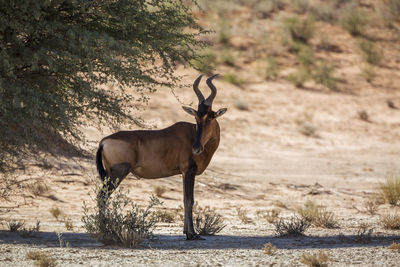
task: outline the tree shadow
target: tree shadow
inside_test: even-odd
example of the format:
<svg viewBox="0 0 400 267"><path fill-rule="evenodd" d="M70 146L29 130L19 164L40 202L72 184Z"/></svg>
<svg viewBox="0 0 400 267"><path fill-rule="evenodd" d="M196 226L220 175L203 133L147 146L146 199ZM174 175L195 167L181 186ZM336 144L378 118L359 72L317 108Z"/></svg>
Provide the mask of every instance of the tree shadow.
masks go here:
<svg viewBox="0 0 400 267"><path fill-rule="evenodd" d="M266 243L271 243L279 249L283 249L338 248L369 247L388 246L394 242L400 242L400 235L367 235L363 236L357 235L341 235L315 236L310 235L306 236L293 236L279 237L270 235L262 236L242 236L226 235L206 236L204 240L186 241L184 235L171 234L173 235L160 234L155 236L152 240L146 241L136 249L182 250L193 249L218 249L222 250L229 249L262 249ZM43 247L60 247L60 241L58 235L54 232L36 232L34 236L25 238L16 233L5 231L0 231L0 244L24 244L35 245ZM97 242L86 233L63 233L61 237L66 244L68 242L70 247L79 248L123 249L121 247L111 246L105 246L101 243Z"/></svg>

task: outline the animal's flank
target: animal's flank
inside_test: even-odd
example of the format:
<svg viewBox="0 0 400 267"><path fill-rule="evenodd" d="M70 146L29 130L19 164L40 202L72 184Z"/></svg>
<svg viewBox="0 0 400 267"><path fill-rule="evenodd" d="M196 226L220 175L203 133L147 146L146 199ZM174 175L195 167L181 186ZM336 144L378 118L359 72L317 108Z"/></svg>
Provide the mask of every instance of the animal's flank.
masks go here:
<svg viewBox="0 0 400 267"><path fill-rule="evenodd" d="M102 157L103 145L101 144L96 154L96 162L97 170L100 176L100 178L103 182L107 174L107 173L105 169L104 168L102 161Z"/></svg>

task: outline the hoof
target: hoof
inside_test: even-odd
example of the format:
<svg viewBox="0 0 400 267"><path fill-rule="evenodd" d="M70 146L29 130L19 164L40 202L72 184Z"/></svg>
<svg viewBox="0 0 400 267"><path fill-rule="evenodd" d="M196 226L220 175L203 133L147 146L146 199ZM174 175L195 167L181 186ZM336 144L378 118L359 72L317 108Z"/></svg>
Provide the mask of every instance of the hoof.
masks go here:
<svg viewBox="0 0 400 267"><path fill-rule="evenodd" d="M196 234L192 235L194 234L187 234L186 236L188 241L189 240L204 240L206 239L200 236L201 235Z"/></svg>

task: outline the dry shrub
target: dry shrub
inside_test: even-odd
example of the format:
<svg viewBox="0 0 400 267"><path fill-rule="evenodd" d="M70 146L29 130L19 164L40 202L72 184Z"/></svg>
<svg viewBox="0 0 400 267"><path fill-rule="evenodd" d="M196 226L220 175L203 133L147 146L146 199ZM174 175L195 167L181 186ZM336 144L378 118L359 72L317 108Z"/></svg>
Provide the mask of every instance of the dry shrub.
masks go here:
<svg viewBox="0 0 400 267"><path fill-rule="evenodd" d="M252 220L252 219L247 216L247 211L241 207L237 207L236 209L238 218L244 223L246 224L254 222Z"/></svg>
<svg viewBox="0 0 400 267"><path fill-rule="evenodd" d="M156 197L152 196L147 207L143 209L131 201L127 196L129 192L125 192L122 188L118 188L107 201L101 199L97 193L97 204L94 208L89 208L84 201L83 208L83 214L82 221L87 232L98 241L104 244L108 244L132 247L141 243L144 239L152 236L152 230L158 220L157 215L151 211L154 206L162 204ZM108 190L102 188L103 192Z"/></svg>
<svg viewBox="0 0 400 267"><path fill-rule="evenodd" d="M392 250L394 251L399 252L400 252L400 243L396 243L394 242L387 248Z"/></svg>
<svg viewBox="0 0 400 267"><path fill-rule="evenodd" d="M267 66L265 74L266 79L269 80L276 79L279 75L279 66L277 62L276 57L272 56L269 56L267 59Z"/></svg>
<svg viewBox="0 0 400 267"><path fill-rule="evenodd" d="M340 22L341 26L348 31L351 35L355 36L359 36L364 34L365 28L368 22L367 19L368 16L363 11L359 9L356 3L351 3L347 5L341 10Z"/></svg>
<svg viewBox="0 0 400 267"><path fill-rule="evenodd" d="M242 86L244 82L237 74L232 72L227 72L229 73L224 74L223 79L225 81L235 85L239 87L241 87Z"/></svg>
<svg viewBox="0 0 400 267"><path fill-rule="evenodd" d="M54 218L58 221L60 217L64 215L64 213L60 210L61 209L57 207L53 207L49 209L49 211Z"/></svg>
<svg viewBox="0 0 400 267"><path fill-rule="evenodd" d="M296 50L296 46L300 43L303 44L307 44L314 34L315 30L314 22L314 18L310 16L305 17L307 18L295 17L291 17L287 18L284 22L283 29L285 36L285 41L289 43L290 46Z"/></svg>
<svg viewBox="0 0 400 267"><path fill-rule="evenodd" d="M362 75L368 83L372 83L376 76L376 74L374 66L370 64L366 64L361 70L361 73Z"/></svg>
<svg viewBox="0 0 400 267"><path fill-rule="evenodd" d="M277 251L277 247L270 243L266 243L264 246L264 254L270 255L274 255Z"/></svg>
<svg viewBox="0 0 400 267"><path fill-rule="evenodd" d="M175 212L165 209L161 209L163 210L159 210L155 211L155 215L157 219L158 222L171 223L175 222L176 214L176 210Z"/></svg>
<svg viewBox="0 0 400 267"><path fill-rule="evenodd" d="M384 183L380 183L378 189L380 194L384 200L388 203L392 205L396 205L399 203L400 199L400 179L397 175L391 174L393 175L388 175L385 182Z"/></svg>
<svg viewBox="0 0 400 267"><path fill-rule="evenodd" d="M360 48L364 54L365 59L369 64L373 65L377 65L382 61L383 55L382 50L381 50L377 48L376 47L374 43L366 39L360 39L358 43Z"/></svg>
<svg viewBox="0 0 400 267"><path fill-rule="evenodd" d="M276 209L271 209L273 210L261 211L257 211L257 215L267 220L267 222L272 223L279 219L280 210Z"/></svg>
<svg viewBox="0 0 400 267"><path fill-rule="evenodd" d="M11 220L13 221L10 221L6 223L8 228L10 232L16 232L22 227L26 224L25 223L24 221L17 221Z"/></svg>
<svg viewBox="0 0 400 267"><path fill-rule="evenodd" d="M334 76L333 74L335 69L333 65L328 63L324 61L321 61L316 67L314 73L313 72L313 77L316 83L321 84L325 86L331 90L337 90L337 80Z"/></svg>
<svg viewBox="0 0 400 267"><path fill-rule="evenodd" d="M19 231L18 232L20 236L25 238L34 236L34 234L40 231L40 222L41 221L37 220L35 225L34 226L26 227L25 226Z"/></svg>
<svg viewBox="0 0 400 267"><path fill-rule="evenodd" d="M369 225L367 224L360 224L356 235L354 238L354 242L359 243L364 243L368 242L372 239L372 235L374 230L373 228L369 228Z"/></svg>
<svg viewBox="0 0 400 267"><path fill-rule="evenodd" d="M358 111L358 113L357 113L360 120L362 120L366 122L371 122L370 117L369 119L369 114L364 110L360 110L362 111Z"/></svg>
<svg viewBox="0 0 400 267"><path fill-rule="evenodd" d="M291 73L287 76L287 80L292 83L297 87L299 88L303 87L304 84L310 77L309 71L305 68L303 67L298 68L296 71Z"/></svg>
<svg viewBox="0 0 400 267"><path fill-rule="evenodd" d="M35 266L44 267L52 267L57 266L57 264L55 258L51 257L48 253L44 252L36 251L30 251L26 253L26 259L32 260L36 261L34 263Z"/></svg>
<svg viewBox="0 0 400 267"><path fill-rule="evenodd" d="M193 59L191 62L194 68L203 73L210 75L212 74L216 66L217 62L217 55L210 49L205 49L199 52L199 56L197 59Z"/></svg>
<svg viewBox="0 0 400 267"><path fill-rule="evenodd" d="M392 214L389 214L381 216L380 221L381 225L386 229L395 230L400 230L400 215L396 214L390 215Z"/></svg>
<svg viewBox="0 0 400 267"><path fill-rule="evenodd" d="M156 186L155 188L154 186L154 192L157 197L162 197L162 196L166 191L166 189L165 188L160 186Z"/></svg>
<svg viewBox="0 0 400 267"><path fill-rule="evenodd" d="M328 266L327 262L331 261L330 260L329 256L322 251L318 252L320 253L312 254L306 253L302 254L300 261L302 263L308 266L315 267L323 267Z"/></svg>
<svg viewBox="0 0 400 267"><path fill-rule="evenodd" d="M304 231L308 229L310 227L310 223L305 219L294 216L288 219L281 219L273 223L275 227L275 231L278 236L298 236L303 235Z"/></svg>
<svg viewBox="0 0 400 267"><path fill-rule="evenodd" d="M249 111L250 109L248 103L240 99L236 99L234 103L234 107L238 109L238 110L245 111Z"/></svg>
<svg viewBox="0 0 400 267"><path fill-rule="evenodd" d="M311 202L310 200L305 203L304 207L300 208L298 211L301 217L303 218L317 227L327 228L331 229L332 228L338 228L338 223L336 217L333 212L329 212L324 209L320 207L312 201Z"/></svg>
<svg viewBox="0 0 400 267"><path fill-rule="evenodd" d="M73 227L74 229L73 224L71 218L67 217L64 218L64 222L65 228L69 231L73 231Z"/></svg>
<svg viewBox="0 0 400 267"><path fill-rule="evenodd" d="M365 212L371 215L375 215L377 213L378 207L378 203L375 201L366 201L364 204L364 208Z"/></svg>
<svg viewBox="0 0 400 267"><path fill-rule="evenodd" d="M219 232L225 228L226 226L223 222L223 218L220 214L216 213L215 208L211 208L207 206L203 208L196 205L194 212L194 227L196 231L199 235L213 235Z"/></svg>
<svg viewBox="0 0 400 267"><path fill-rule="evenodd" d="M45 194L50 190L48 186L42 182L38 181L40 182L34 182L27 184L26 185L27 190L33 195L36 196L41 196Z"/></svg>

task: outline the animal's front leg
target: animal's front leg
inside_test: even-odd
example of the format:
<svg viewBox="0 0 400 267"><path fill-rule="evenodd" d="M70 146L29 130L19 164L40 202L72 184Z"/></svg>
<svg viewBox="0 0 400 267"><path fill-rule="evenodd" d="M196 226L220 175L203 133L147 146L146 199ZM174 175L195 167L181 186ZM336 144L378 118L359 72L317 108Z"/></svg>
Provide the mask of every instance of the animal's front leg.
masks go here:
<svg viewBox="0 0 400 267"><path fill-rule="evenodd" d="M193 219L192 212L194 201L194 187L196 168L189 168L187 172L183 175L184 202L184 234L186 234L187 240L203 239L195 232L193 224Z"/></svg>

